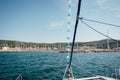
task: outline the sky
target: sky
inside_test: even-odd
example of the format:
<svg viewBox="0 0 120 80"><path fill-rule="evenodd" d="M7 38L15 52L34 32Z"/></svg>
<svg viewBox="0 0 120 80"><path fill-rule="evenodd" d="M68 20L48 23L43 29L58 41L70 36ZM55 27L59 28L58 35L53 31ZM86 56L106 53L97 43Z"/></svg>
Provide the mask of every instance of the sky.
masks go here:
<svg viewBox="0 0 120 80"><path fill-rule="evenodd" d="M68 3L67 0L0 0L0 40L13 40L30 42L45 43L65 42L66 42L66 38L67 22L67 7ZM120 25L120 0L82 0L81 10L80 15L80 17L84 17L90 19L104 22ZM91 41L105 39L107 38L101 35L86 27L83 23L79 22L76 39L77 43L78 41L81 42ZM109 33L108 35L114 39L120 39L120 28L116 27L109 26L105 25L98 24L86 21L87 23L97 30L105 34ZM72 24L70 30L70 40L72 41L74 27L75 23L77 8L78 0L72 0L72 5L71 9L72 13L72 19L71 17Z"/></svg>

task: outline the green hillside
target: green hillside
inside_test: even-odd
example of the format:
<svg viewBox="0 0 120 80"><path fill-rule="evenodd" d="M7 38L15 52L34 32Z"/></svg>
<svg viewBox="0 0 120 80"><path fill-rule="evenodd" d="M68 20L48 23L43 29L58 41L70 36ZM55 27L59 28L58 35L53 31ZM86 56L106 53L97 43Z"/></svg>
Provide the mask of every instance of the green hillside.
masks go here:
<svg viewBox="0 0 120 80"><path fill-rule="evenodd" d="M67 43L39 43L27 42L19 41L5 40L0 40L0 49L2 49L2 47L17 48L23 48L21 49L28 48L38 48L39 49L40 48L53 49L57 48L55 49L65 49ZM78 49L82 48L83 47L95 48L100 49L106 49L107 47L107 39L103 39L105 40L94 41L88 42L76 42L75 44L75 48ZM120 40L117 41L119 42L110 39L109 42L110 47L111 49L115 48L120 47L120 46L119 43L120 45Z"/></svg>

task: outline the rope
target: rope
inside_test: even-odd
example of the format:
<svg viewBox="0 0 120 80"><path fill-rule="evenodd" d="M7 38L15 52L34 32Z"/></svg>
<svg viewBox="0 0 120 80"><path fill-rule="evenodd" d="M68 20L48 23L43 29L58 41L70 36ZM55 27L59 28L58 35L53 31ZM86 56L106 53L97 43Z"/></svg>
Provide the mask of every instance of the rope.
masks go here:
<svg viewBox="0 0 120 80"><path fill-rule="evenodd" d="M67 65L63 76L63 80L64 80L66 72L67 72L68 65Z"/></svg>
<svg viewBox="0 0 120 80"><path fill-rule="evenodd" d="M119 42L119 41L108 36L97 30L92 27L85 22L81 19L82 24L83 23L89 28L100 34L104 36L117 42Z"/></svg>
<svg viewBox="0 0 120 80"><path fill-rule="evenodd" d="M81 70L82 70L87 73L93 75L91 76L96 76L96 74L94 74L78 66L74 64L71 64L74 66Z"/></svg>

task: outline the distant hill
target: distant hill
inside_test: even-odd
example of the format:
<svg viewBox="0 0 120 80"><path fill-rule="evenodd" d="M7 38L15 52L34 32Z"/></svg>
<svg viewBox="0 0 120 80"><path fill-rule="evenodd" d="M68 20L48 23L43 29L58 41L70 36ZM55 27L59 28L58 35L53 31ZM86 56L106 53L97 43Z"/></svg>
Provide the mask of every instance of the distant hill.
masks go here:
<svg viewBox="0 0 120 80"><path fill-rule="evenodd" d="M120 40L116 41L111 39L103 39L104 40L95 41L80 43L83 44L85 46L94 46L99 49L100 47L100 49L104 49L107 48L107 41L109 40L109 45L111 49L114 48L115 48L120 46L119 43L120 45Z"/></svg>
<svg viewBox="0 0 120 80"><path fill-rule="evenodd" d="M38 48L42 49L40 48L51 49L60 49L58 50L63 49L67 48L66 47L66 43L41 43L27 42L19 41L5 40L0 40L0 49L2 49L2 47L7 47L14 48L18 47L16 48L24 48L22 49L27 48L37 48L40 49ZM75 48L79 49L82 48L93 48L102 49L106 49L107 47L107 39L103 39L105 40L94 41L88 42L76 42L75 44ZM116 46L120 47L120 46L119 43L120 45L120 40L117 41L119 42L109 39L109 44L111 49L118 47Z"/></svg>

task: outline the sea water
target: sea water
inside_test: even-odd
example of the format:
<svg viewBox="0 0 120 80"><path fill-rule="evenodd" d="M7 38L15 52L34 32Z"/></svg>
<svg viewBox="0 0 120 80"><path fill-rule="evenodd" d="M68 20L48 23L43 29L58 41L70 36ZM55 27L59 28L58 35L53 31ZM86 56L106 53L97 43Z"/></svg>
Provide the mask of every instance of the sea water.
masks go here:
<svg viewBox="0 0 120 80"><path fill-rule="evenodd" d="M63 75L66 67L66 54L62 53L54 52L0 52L0 80L15 80L18 75L21 74L23 78L23 80L62 80ZM120 67L120 53L118 52L107 52L105 53L76 53L73 55L72 64L73 73L75 78L79 78L92 76L95 75L110 76L116 77L115 73L119 74L118 70ZM120 76L118 75L117 76L120 80Z"/></svg>

